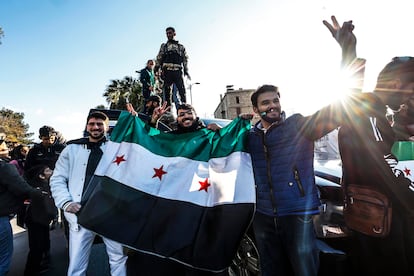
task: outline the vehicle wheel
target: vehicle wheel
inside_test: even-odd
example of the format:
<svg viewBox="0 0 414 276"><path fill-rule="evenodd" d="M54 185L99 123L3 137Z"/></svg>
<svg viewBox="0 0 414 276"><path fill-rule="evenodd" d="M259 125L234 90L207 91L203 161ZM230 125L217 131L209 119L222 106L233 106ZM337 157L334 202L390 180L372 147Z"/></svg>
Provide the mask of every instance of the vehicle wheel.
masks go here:
<svg viewBox="0 0 414 276"><path fill-rule="evenodd" d="M260 276L259 257L258 251L252 239L247 235L245 235L242 240L237 251L236 255L231 264L229 268L229 275L234 276Z"/></svg>

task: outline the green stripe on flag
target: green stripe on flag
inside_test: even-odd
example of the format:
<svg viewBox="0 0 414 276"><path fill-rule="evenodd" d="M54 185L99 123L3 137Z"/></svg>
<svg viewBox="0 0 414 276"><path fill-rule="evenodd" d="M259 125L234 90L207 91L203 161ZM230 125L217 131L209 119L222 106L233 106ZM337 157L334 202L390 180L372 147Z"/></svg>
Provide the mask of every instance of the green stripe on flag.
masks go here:
<svg viewBox="0 0 414 276"><path fill-rule="evenodd" d="M400 142L395 142L392 148L392 153L396 156L399 161L414 160L414 142L406 141L398 141Z"/></svg>
<svg viewBox="0 0 414 276"><path fill-rule="evenodd" d="M124 142L136 143L158 155L166 157L175 157L179 156L206 162L211 158L225 157L234 152L241 151L246 152L247 138L247 134L250 128L250 121L239 118L235 119L228 125L217 132L206 129L183 134L177 134L165 133L150 127L136 116L132 116L129 112L124 111L120 115L118 122L111 134L111 141L119 143Z"/></svg>

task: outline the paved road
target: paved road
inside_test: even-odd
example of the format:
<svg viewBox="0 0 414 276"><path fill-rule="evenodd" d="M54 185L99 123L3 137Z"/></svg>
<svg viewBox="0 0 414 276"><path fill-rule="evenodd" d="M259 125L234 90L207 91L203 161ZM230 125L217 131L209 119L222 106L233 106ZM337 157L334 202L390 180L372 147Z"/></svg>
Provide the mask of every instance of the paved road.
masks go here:
<svg viewBox="0 0 414 276"><path fill-rule="evenodd" d="M68 263L68 251L63 231L64 230L59 228L50 232L51 244L50 270L42 274L42 276L62 276L66 275ZM14 236L14 248L13 257L10 270L8 276L19 276L23 275L26 259L28 252L28 244L27 231L21 228L15 224L15 219L11 220ZM93 245L87 274L90 276L105 276L110 275L109 270L108 258L103 244Z"/></svg>

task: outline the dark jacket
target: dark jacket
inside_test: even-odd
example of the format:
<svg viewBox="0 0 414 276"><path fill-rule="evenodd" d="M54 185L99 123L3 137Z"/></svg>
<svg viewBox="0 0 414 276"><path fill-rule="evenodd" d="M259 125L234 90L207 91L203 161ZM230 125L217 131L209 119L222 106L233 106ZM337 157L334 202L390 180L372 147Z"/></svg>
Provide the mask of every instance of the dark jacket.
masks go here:
<svg viewBox="0 0 414 276"><path fill-rule="evenodd" d="M340 124L337 115L343 111L338 103L324 108L309 117L304 117L299 114L295 114L285 120L271 126L266 133L259 127L260 121L251 130L248 137L248 146L252 159L255 181L257 188L257 211L270 216L280 216L318 213L319 199L315 183L313 163L314 141L331 131Z"/></svg>
<svg viewBox="0 0 414 276"><path fill-rule="evenodd" d="M348 111L340 129L338 135L339 148L342 160L343 174L342 180L344 185L351 184L356 184L370 187L376 189L390 197L395 207L401 207L408 211L414 211L414 193L409 188L411 181L400 174L397 178L386 161L385 156L389 159L396 158L391 155L391 149L394 142L395 135L388 121L385 116L386 112L386 107L378 97L372 93L362 93L353 97L353 102L350 102L347 108Z"/></svg>
<svg viewBox="0 0 414 276"><path fill-rule="evenodd" d="M32 188L19 174L15 166L11 164L9 164L2 160L0 160L0 216L7 216L16 213L23 200L29 197L37 196L41 196L41 193Z"/></svg>
<svg viewBox="0 0 414 276"><path fill-rule="evenodd" d="M35 144L33 148L29 150L29 152L26 158L25 167L25 171L33 167L33 166L42 164L46 165L53 170L56 162L60 154L65 147L65 144L55 143L48 147L44 147L41 143Z"/></svg>
<svg viewBox="0 0 414 276"><path fill-rule="evenodd" d="M32 222L37 223L43 225L48 225L56 217L57 213L57 209L54 202L53 198L52 198L49 184L47 180L42 180L38 178L38 175L36 175L32 178L27 180L30 185L35 188L40 190L45 193L41 198L36 198L32 199L27 211L26 216L26 223L30 223Z"/></svg>
<svg viewBox="0 0 414 276"><path fill-rule="evenodd" d="M150 71L146 68L143 68L140 72L140 81L142 85L142 89L146 91L148 91L150 86L154 86L155 84L155 82L154 73ZM152 77L151 75L152 73Z"/></svg>

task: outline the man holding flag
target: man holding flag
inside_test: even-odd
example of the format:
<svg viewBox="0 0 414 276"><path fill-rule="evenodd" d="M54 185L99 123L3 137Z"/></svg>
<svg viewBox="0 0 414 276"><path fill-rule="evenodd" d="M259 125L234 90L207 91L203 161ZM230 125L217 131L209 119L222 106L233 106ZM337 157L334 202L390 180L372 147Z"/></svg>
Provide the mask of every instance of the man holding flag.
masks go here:
<svg viewBox="0 0 414 276"><path fill-rule="evenodd" d="M250 121L239 118L220 130L214 131L198 126L198 121L193 108L188 105L178 108L178 126L192 130L173 133L164 133L144 123L137 117L125 112L121 114L107 147L90 185L93 189L88 197L79 217L80 224L91 230L121 243L144 254L141 261L137 256L138 267L140 275L211 275L225 271L232 261L243 235L250 223L254 212L255 192L250 156L245 149L247 133L250 128ZM153 113L156 116L166 110L164 106Z"/></svg>
<svg viewBox="0 0 414 276"><path fill-rule="evenodd" d="M87 118L87 123L86 127L89 137L70 141L62 152L56 164L55 169L50 181L51 190L56 206L64 210L64 214L69 223L69 262L68 275L86 275L91 248L96 235L95 233L78 224L77 215L82 207L81 198L86 189L101 158L106 143L106 139L105 135L108 129L109 118L101 112L93 112ZM111 275L116 276L126 275L126 262L127 258L123 253L122 245L112 240L103 237L109 259Z"/></svg>

